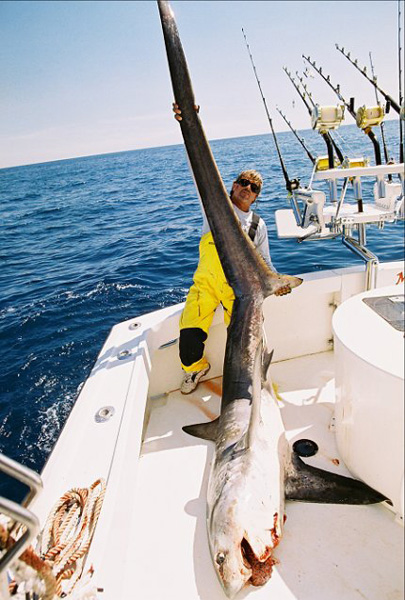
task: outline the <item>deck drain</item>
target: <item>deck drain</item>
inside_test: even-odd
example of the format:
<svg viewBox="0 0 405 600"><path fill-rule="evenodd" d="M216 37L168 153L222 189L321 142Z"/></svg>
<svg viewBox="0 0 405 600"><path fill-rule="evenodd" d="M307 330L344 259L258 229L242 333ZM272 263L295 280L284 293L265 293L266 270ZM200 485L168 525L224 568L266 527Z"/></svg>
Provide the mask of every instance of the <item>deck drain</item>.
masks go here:
<svg viewBox="0 0 405 600"><path fill-rule="evenodd" d="M129 325L129 329L132 330L139 329L137 328L141 327L141 323L139 322L134 322Z"/></svg>
<svg viewBox="0 0 405 600"><path fill-rule="evenodd" d="M307 439L301 439L296 441L293 445L293 451L300 456L304 457L308 457L313 456L318 452L318 445L314 441Z"/></svg>
<svg viewBox="0 0 405 600"><path fill-rule="evenodd" d="M106 422L111 419L115 412L115 410L113 406L106 406L101 408L100 408L95 415L95 421L98 423L102 423Z"/></svg>

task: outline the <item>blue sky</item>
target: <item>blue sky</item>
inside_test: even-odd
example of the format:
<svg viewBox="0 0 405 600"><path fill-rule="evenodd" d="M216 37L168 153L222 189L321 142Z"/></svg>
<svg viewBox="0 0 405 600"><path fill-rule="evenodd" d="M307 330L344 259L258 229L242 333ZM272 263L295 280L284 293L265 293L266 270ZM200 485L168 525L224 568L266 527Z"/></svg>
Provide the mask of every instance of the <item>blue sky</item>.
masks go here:
<svg viewBox="0 0 405 600"><path fill-rule="evenodd" d="M181 143L180 130L171 113L172 93L157 6L154 1L111 2L107 1L23 1L0 2L0 72L2 84L0 94L0 167L4 167L88 155ZM333 46L337 41L369 68L369 50L381 86L398 98L397 1L238 1L199 1L172 1L207 137L211 139L268 133L269 128L240 27L245 29L276 130L287 129L275 109L276 104L284 110L298 129L310 128L309 115L282 70L284 64L294 73L305 69L301 54L305 53L314 58L340 87L345 96L356 96L356 106L375 103L374 89ZM308 83L319 104L334 104L338 99L316 74Z"/></svg>

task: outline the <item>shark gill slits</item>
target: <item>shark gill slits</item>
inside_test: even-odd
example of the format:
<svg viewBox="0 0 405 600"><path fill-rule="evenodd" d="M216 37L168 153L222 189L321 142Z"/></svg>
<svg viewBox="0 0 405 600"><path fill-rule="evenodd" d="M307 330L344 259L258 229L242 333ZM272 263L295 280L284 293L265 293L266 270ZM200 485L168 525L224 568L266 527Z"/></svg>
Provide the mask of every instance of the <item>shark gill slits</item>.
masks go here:
<svg viewBox="0 0 405 600"><path fill-rule="evenodd" d="M308 439L301 439L296 441L293 445L293 450L298 456L305 457L309 457L313 456L318 452L319 448L317 444L313 441Z"/></svg>

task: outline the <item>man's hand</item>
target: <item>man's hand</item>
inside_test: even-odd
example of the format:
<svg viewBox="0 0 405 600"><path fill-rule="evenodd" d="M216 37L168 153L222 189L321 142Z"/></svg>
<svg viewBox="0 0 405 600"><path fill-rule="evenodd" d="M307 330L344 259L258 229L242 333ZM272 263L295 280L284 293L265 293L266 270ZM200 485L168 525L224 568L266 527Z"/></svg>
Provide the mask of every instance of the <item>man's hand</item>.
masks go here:
<svg viewBox="0 0 405 600"><path fill-rule="evenodd" d="M291 293L291 288L289 284L286 285L278 289L275 293L276 296L282 296Z"/></svg>
<svg viewBox="0 0 405 600"><path fill-rule="evenodd" d="M181 112L182 112L177 103L173 103L173 107L174 117L177 121L181 121L182 119ZM194 105L194 108L197 113L199 113L200 107L199 105Z"/></svg>
<svg viewBox="0 0 405 600"><path fill-rule="evenodd" d="M182 119L181 115L181 111L176 103L173 103L173 107L174 117L176 120L181 121Z"/></svg>

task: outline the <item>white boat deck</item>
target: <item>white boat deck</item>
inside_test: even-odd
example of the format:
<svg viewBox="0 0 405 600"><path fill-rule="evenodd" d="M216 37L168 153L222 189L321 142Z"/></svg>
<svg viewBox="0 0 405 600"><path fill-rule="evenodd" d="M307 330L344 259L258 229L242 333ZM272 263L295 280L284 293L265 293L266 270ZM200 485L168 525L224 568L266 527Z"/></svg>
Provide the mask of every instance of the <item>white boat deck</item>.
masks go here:
<svg viewBox="0 0 405 600"><path fill-rule="evenodd" d="M178 324L182 304L115 325L106 341L90 376L86 382L42 474L45 491L29 505L43 525L54 503L72 487L87 487L100 477L106 480L107 490L85 568L94 567L91 585L98 589L97 600L224 600L225 596L215 573L210 556L206 531L206 493L214 444L185 435L181 426L215 418L219 412L223 358L226 336L221 313L216 314L207 344L207 355L211 363L211 379L202 383L192 395L184 396L179 393L181 369L178 357ZM262 588L249 587L237 597L273 600L403 600L403 527L397 523L395 514L385 506L341 506L287 502L284 535L276 551L277 565L269 582ZM270 372L279 394L281 411L289 440L311 438L319 445L319 453L306 462L337 473L349 474L337 450L333 421L335 397L332 317L337 306L364 289L364 271L361 267L305 275L305 284L283 299L267 298L265 305L265 323L269 346L276 350ZM377 420L377 438L371 449L361 452L380 471L377 459L384 450L386 469L392 470L391 457L381 446L381 434L390 435L392 427ZM404 270L404 263L387 263L379 267L379 286L391 286L399 283ZM101 423L94 418L107 408L112 408L111 419ZM403 294L402 285L394 289ZM385 402L385 388L380 398Z"/></svg>
<svg viewBox="0 0 405 600"><path fill-rule="evenodd" d="M140 458L132 516L128 525L133 533L127 555L131 557L131 566L126 565L117 577L116 599L125 600L136 596L146 600L178 600L182 599L223 600L225 596L217 579L210 557L205 522L207 482L214 444L193 438L182 431L182 425L213 419L219 412L221 377L202 382L193 394L183 397L178 390L157 401L152 408ZM238 596L283 600L359 600L398 600L403 598L403 529L396 523L394 514L384 506L340 506L287 502L284 535L275 554L279 561L269 582L262 588L249 587ZM333 430L334 386L333 351L275 363L271 368L272 377L279 394L282 414L289 439L311 438L319 445L318 455L305 459L308 463L342 474L349 474L338 454ZM129 595L132 580L134 595Z"/></svg>

